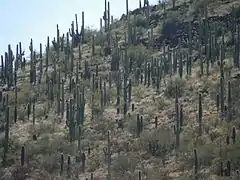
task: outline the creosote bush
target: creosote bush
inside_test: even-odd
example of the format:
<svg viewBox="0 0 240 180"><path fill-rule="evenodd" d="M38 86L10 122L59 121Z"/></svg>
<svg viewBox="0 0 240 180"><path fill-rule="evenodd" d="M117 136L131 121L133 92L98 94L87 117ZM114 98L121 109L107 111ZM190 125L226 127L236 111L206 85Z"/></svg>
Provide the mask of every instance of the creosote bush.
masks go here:
<svg viewBox="0 0 240 180"><path fill-rule="evenodd" d="M164 91L164 95L168 97L174 98L176 94L176 87L180 88L179 89L179 96L182 96L183 95L186 82L186 81L187 80L183 79L180 78L176 76L174 77L170 77L167 79L166 86Z"/></svg>
<svg viewBox="0 0 240 180"><path fill-rule="evenodd" d="M123 155L121 155L119 156L113 160L113 171L115 175L119 177L122 176L124 178L132 178L134 177L134 173L137 167L137 165L140 160L136 157L130 157Z"/></svg>
<svg viewBox="0 0 240 180"><path fill-rule="evenodd" d="M150 57L150 50L148 50L145 46L141 45L137 45L135 46L130 46L128 50L128 56L130 60L131 58L133 65L133 69L136 69L138 66L140 69L145 60L148 60Z"/></svg>
<svg viewBox="0 0 240 180"><path fill-rule="evenodd" d="M137 15L136 17L136 21L135 26L137 27L141 27L146 29L148 26L148 22L146 18L145 16L144 18L144 16L140 14L141 15Z"/></svg>
<svg viewBox="0 0 240 180"><path fill-rule="evenodd" d="M172 129L162 127L158 129L151 132L145 131L144 131L139 140L139 147L141 147L145 150L151 154L151 153L155 155L154 156L160 157L164 159L165 159L166 155L170 153L171 153L174 148L175 141ZM153 152L149 147L151 144L153 148L154 144L157 150L153 153Z"/></svg>
<svg viewBox="0 0 240 180"><path fill-rule="evenodd" d="M130 120L129 118L128 125L128 131L133 134L136 134L138 130L137 123L137 116L133 117L132 115ZM145 118L143 116L143 128L146 126L147 122Z"/></svg>

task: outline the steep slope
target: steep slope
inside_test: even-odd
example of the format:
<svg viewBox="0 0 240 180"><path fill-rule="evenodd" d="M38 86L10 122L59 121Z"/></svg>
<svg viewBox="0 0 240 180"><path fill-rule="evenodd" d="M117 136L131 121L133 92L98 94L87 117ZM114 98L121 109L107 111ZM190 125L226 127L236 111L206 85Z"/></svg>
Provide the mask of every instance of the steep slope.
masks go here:
<svg viewBox="0 0 240 180"><path fill-rule="evenodd" d="M100 179L145 179L149 180L166 179L239 179L239 121L239 39L239 25L240 10L238 1L202 1L177 1L174 8L171 3L142 7L131 12L127 16L123 15L119 21L110 23L99 32L88 30L76 35L74 27L70 33L73 38L64 38L57 36L52 48L48 43L46 54L37 53L32 50L32 60L28 63L23 61L15 75L11 74L10 63L2 75L1 117L3 126L1 136L0 152L4 159L0 175L2 180L17 179ZM106 4L105 15L106 25L110 20ZM14 62L22 62L21 49ZM16 86L7 87L7 83L16 81ZM11 49L6 56L11 59ZM7 132L9 123L9 137Z"/></svg>

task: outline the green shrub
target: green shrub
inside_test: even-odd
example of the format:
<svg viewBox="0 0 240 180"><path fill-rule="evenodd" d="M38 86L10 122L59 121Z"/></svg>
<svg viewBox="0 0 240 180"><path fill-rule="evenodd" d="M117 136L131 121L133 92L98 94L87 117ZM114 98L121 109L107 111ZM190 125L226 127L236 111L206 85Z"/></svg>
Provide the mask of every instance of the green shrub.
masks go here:
<svg viewBox="0 0 240 180"><path fill-rule="evenodd" d="M155 157L156 156L163 158L168 154L171 153L174 148L175 141L175 137L173 133L173 129L169 128L162 127L152 132L147 131L143 132L140 138L139 143L139 148L143 149L150 153L152 153L149 148L149 144L156 143L157 143L158 147L159 147L155 153Z"/></svg>
<svg viewBox="0 0 240 180"><path fill-rule="evenodd" d="M141 15L137 15L136 18L135 26L138 27L147 28L148 26L148 22L146 17L140 14Z"/></svg>
<svg viewBox="0 0 240 180"><path fill-rule="evenodd" d="M128 56L130 60L131 58L133 65L133 69L137 68L137 67L141 68L142 64L147 60L150 58L150 54L151 54L150 50L146 49L146 47L142 45L139 45L135 46L130 46L128 50Z"/></svg>
<svg viewBox="0 0 240 180"><path fill-rule="evenodd" d="M128 121L128 130L130 133L135 134L137 133L137 117L135 117L135 118ZM146 126L147 123L146 118L145 120L143 116L143 129L145 125Z"/></svg>
<svg viewBox="0 0 240 180"><path fill-rule="evenodd" d="M186 83L185 80L178 77L170 77L167 81L166 85L166 89L164 91L165 96L174 98L176 93L176 86L178 86L179 90L179 96L182 96L184 91L183 89L184 89Z"/></svg>
<svg viewBox="0 0 240 180"><path fill-rule="evenodd" d="M123 179L127 179L127 177L133 177L129 179L131 179L133 178L134 172L137 166L140 159L131 156L131 157L123 155L119 155L121 156L117 156L113 161L112 167L114 175L118 177L122 177Z"/></svg>

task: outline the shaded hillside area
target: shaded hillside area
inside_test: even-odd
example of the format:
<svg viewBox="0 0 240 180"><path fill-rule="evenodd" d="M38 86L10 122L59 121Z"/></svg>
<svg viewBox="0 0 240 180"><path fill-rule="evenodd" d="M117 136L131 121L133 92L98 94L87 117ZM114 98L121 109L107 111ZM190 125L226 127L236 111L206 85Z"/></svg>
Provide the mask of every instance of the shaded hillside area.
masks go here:
<svg viewBox="0 0 240 180"><path fill-rule="evenodd" d="M240 0L178 0L152 5L145 0L139 2L139 8L132 11L126 11L119 20L114 20L110 13L111 4L105 1L104 17L100 17L100 31L85 28L83 11L80 18L76 16L74 22L67 33L63 34L57 27L57 34L53 40L47 39L46 45L35 45L32 40L29 45L30 59L26 59L20 42L17 46L17 53L13 54L14 47L8 45L8 51L1 56L0 89L0 154L2 158L0 169L0 180L63 180L67 179L116 180L189 180L193 179L214 180L240 179L240 140L239 136L240 122L240 58Z"/></svg>

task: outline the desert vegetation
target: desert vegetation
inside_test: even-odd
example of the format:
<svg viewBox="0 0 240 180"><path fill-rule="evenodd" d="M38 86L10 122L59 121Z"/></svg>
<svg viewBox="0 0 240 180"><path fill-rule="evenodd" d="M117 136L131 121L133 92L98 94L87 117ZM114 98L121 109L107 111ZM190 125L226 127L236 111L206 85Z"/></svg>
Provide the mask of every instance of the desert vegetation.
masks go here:
<svg viewBox="0 0 240 180"><path fill-rule="evenodd" d="M214 179L240 179L240 140L239 136L240 122L240 71L240 2L236 0L174 0L151 5L148 0L139 1L139 8L132 11L128 11L128 0L126 0L126 11L118 21L110 13L111 4L105 0L105 8L100 19L100 30L92 30L85 27L83 11L79 20L76 14L68 33L62 33L57 25L56 36L52 41L48 36L46 45L35 45L33 39L29 40L30 59L26 58L20 41L16 47L16 54L13 54L12 45L8 45L8 52L1 54L0 89L0 153L2 160L0 167L0 180L23 180L27 179L42 180L62 179L121 180L129 180Z"/></svg>

